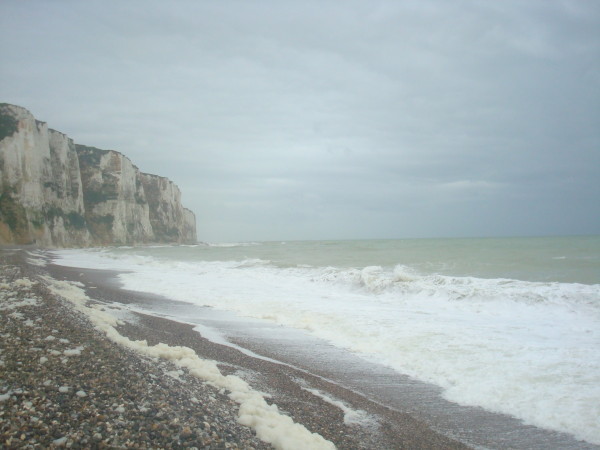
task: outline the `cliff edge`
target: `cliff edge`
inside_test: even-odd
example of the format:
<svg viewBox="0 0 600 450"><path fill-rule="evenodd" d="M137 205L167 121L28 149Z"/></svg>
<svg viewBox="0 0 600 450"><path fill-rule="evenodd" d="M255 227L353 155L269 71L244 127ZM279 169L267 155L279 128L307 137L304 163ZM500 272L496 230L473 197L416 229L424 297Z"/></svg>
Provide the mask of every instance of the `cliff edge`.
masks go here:
<svg viewBox="0 0 600 450"><path fill-rule="evenodd" d="M0 103L0 244L36 244L48 247L75 247L105 245L131 245L151 243L196 243L196 220L193 212L182 207L180 189L167 178L142 173L126 156L118 152L75 144L67 135L48 128L46 123L37 121L29 111L19 106Z"/></svg>

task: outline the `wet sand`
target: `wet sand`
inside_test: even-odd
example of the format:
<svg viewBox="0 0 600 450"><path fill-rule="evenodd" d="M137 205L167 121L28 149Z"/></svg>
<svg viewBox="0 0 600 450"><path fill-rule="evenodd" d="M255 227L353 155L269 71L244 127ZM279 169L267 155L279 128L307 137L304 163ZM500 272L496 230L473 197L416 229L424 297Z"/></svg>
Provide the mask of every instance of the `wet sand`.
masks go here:
<svg viewBox="0 0 600 450"><path fill-rule="evenodd" d="M363 448L458 449L467 447L434 431L423 422L409 415L387 408L337 384L303 370L259 358L249 356L230 346L217 344L202 337L191 325L143 313L135 313L137 320L117 328L120 333L134 340L146 339L149 345L160 343L190 347L202 358L218 361L221 372L225 374L234 374L246 380L256 389L269 395L268 402L276 404L278 408L311 431L319 434L340 448ZM104 301L140 305L164 304L168 300L161 297L122 290L116 281L114 272L63 267L52 265L47 268L54 278L85 283L88 296ZM310 392L306 388L315 389L327 394L331 398L342 401L353 409L365 411L375 419L372 423L364 425L344 423L344 414L342 410Z"/></svg>
<svg viewBox="0 0 600 450"><path fill-rule="evenodd" d="M238 405L218 390L187 374L175 372L172 364L145 358L113 342L93 327L87 318L73 309L71 304L51 294L39 278L46 270L22 264L22 252L0 251L0 448L236 448L272 448L256 438L250 429L238 424L236 411Z"/></svg>
<svg viewBox="0 0 600 450"><path fill-rule="evenodd" d="M192 348L200 357L217 361L222 374L234 374L245 380L255 389L268 394L267 402L276 404L279 409L312 432L319 434L340 448L367 448L454 449L480 446L491 448L598 448L575 440L568 436L522 425L515 419L474 408L466 408L443 401L435 388L365 362L317 340L301 340L283 330L251 330L217 311L197 307L195 311L228 330L228 339L233 345L222 345L202 337L193 324L177 322L161 316L167 311L186 310L189 306L160 297L127 291L120 288L115 272L83 269L49 265L44 268L27 267L26 271L48 272L56 279L82 282L88 296L101 302L126 304L156 311L151 314L135 312L117 331L131 339L146 339L149 345L164 343ZM243 448L253 446L248 440L248 428L240 435L239 424L230 427L228 443ZM237 408L220 392L219 405L235 417ZM333 400L363 415L354 423ZM145 441L146 446L162 446L157 442ZM222 441L210 448L222 448ZM181 441L174 440L173 446L181 445ZM126 358L141 358L129 354Z"/></svg>

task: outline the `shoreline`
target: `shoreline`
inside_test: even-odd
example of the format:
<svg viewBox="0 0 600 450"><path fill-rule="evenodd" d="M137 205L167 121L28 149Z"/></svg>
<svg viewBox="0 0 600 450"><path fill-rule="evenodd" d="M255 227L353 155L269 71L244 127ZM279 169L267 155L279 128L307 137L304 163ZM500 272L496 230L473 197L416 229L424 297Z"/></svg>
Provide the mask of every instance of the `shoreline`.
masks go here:
<svg viewBox="0 0 600 450"><path fill-rule="evenodd" d="M3 249L1 255L5 291L17 294L0 304L17 315L3 314L2 326L3 340L1 356L6 377L1 387L3 413L0 431L0 442L9 447L41 446L94 447L129 447L133 448L193 446L211 448L273 448L256 437L256 430L239 424L239 405L232 401L225 390L212 387L168 361L148 359L107 339L67 302L52 294L40 277L49 272L55 280L77 281L84 272L96 278L96 285L88 283L85 290L88 297L99 303L133 301L131 294L110 283L110 274L58 266L44 267L26 263L26 251ZM311 377L289 367L250 357L233 348L213 343L201 337L191 325L140 313L127 313L128 318L115 328L120 334L131 340L146 339L149 346L162 342L171 346L181 345L191 348L201 357L218 361L218 367L224 375L243 375L260 391L267 392L266 399L296 423L332 442L339 448L438 448L461 449L466 447L433 431L423 423L408 415L382 409L390 420L375 425L376 429L344 422L344 411L330 399L346 397L344 403L355 393L339 391L340 397L319 396L300 386L298 379ZM344 389L313 376L309 383L311 388L330 393ZM36 298L35 304L12 307L10 301L28 297ZM34 283L18 291L14 283L24 279ZM67 349L49 345L68 341ZM365 399L357 397L354 402L361 405ZM151 296L143 296L149 301L157 301ZM279 445L274 448L294 448Z"/></svg>
<svg viewBox="0 0 600 450"><path fill-rule="evenodd" d="M267 401L276 405L297 422L335 444L339 448L384 448L463 449L467 447L434 431L424 423L407 414L398 412L377 404L354 392L320 377L286 364L249 356L230 346L218 344L202 337L193 325L135 311L137 324L128 323L118 331L131 339L147 339L149 345L164 343L192 348L200 357L217 361L220 371L227 375L232 374L247 378L255 388L268 394ZM160 303L166 300L173 304L177 303L159 296L123 290L113 278L118 272L50 265L48 269L53 273L53 277L82 282L94 288L87 290L88 295L100 298L107 302L130 303ZM375 422L366 427L356 424L347 425L344 420L344 410L308 391L307 387L327 394L328 398L340 401L355 411L369 409L368 415L376 418Z"/></svg>
<svg viewBox="0 0 600 450"><path fill-rule="evenodd" d="M298 347L283 348L287 342L276 342L274 347L260 341L249 341L242 336L230 340L234 347L217 343L202 337L202 331L196 331L194 324L180 322L149 313L112 310L114 304L163 305L167 303L172 307L177 307L179 303L154 295L122 290L115 278L119 272L58 266L50 263L46 267L22 266L25 271L49 272L53 278L82 284L87 296L106 305L124 321L122 325L115 327L122 336L132 340L145 339L149 346L161 343L191 348L201 358L217 361L222 375L234 375L247 381L254 389L267 394L266 400L313 433L317 433L340 448L469 448L466 444L489 448L517 448L513 434L530 433L537 436L527 444L527 448L599 448L565 435L520 424L516 419L447 403L443 408L449 407L438 424L426 416L439 395L426 392L419 382L401 387L412 397L402 398L392 407L385 399L378 401L376 396L398 390L399 384L386 387L375 386L373 392L365 392L364 386L353 385L354 380L339 375L356 361L347 362L348 367L335 367L339 361L326 359L321 367L309 365L310 370L302 369L302 363L310 363ZM474 430L463 430L464 423L453 419L468 408L470 416L468 424L472 427L481 427L480 437L468 437ZM384 377L375 372L366 375L378 377L366 381L367 385L399 382L406 383L407 377ZM506 433L506 440L486 441L486 427L491 425L493 431ZM240 436L241 447L271 448L260 440L258 445L249 444L243 432ZM229 403L225 406L233 417L237 417L239 405ZM249 349L249 353L239 351L234 345ZM317 348L325 351L325 358L330 356L325 348ZM251 429L242 427L247 432L253 433ZM450 439L448 435L455 436L457 440ZM209 308L204 313L213 313ZM441 423L449 418L451 422ZM441 408L436 403L433 408Z"/></svg>
<svg viewBox="0 0 600 450"><path fill-rule="evenodd" d="M24 252L17 250L1 250L0 321L2 338L0 342L2 377L0 384L0 445L9 448L50 448L61 447L84 448L132 448L196 446L218 448L271 448L255 437L249 429L239 425L233 412L235 404L217 390L183 373L178 380L169 374L172 369L167 363L154 362L116 344L92 326L88 318L74 309L68 302L51 294L46 284L41 281L45 268L24 263Z"/></svg>

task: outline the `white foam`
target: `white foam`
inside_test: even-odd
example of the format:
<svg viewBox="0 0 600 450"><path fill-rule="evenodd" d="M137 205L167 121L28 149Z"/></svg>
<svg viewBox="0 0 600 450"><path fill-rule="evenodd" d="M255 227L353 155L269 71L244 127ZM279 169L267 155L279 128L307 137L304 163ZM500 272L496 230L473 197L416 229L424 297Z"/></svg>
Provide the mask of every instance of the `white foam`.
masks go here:
<svg viewBox="0 0 600 450"><path fill-rule="evenodd" d="M230 243L207 243L206 245L210 247L225 248L243 247L256 246L261 245L260 243L254 242L242 242L238 243L236 242L232 242Z"/></svg>
<svg viewBox="0 0 600 450"><path fill-rule="evenodd" d="M326 402L339 408L344 414L344 423L347 425L359 425L365 427L373 427L377 422L375 418L364 411L351 408L347 404L324 393L316 389L304 387L301 388L320 398Z"/></svg>
<svg viewBox="0 0 600 450"><path fill-rule="evenodd" d="M28 258L26 260L28 264L34 265L40 267L45 267L47 264L45 258L45 254L41 252L37 251L28 251L27 254L28 254Z"/></svg>
<svg viewBox="0 0 600 450"><path fill-rule="evenodd" d="M215 362L202 359L190 348L178 346L171 346L161 343L150 347L146 341L134 341L118 333L115 327L117 320L105 312L86 306L87 297L82 289L67 282L45 278L50 289L56 294L72 302L77 309L86 314L97 328L105 333L113 341L147 356L169 360L179 367L187 369L193 375L229 392L229 397L240 405L238 419L241 424L252 427L260 439L271 444L276 448L285 449L311 448L318 449L333 449L334 445L316 433L312 433L303 426L294 422L290 417L280 413L276 405L269 405L261 395L240 378L232 375L222 376Z"/></svg>
<svg viewBox="0 0 600 450"><path fill-rule="evenodd" d="M195 324L194 331L196 331L204 338L216 344L227 346L255 359L259 359L273 363L292 367L294 367L276 360L256 353L250 350L233 343L226 339L226 337L215 329L201 324Z"/></svg>
<svg viewBox="0 0 600 450"><path fill-rule="evenodd" d="M447 399L461 404L479 406L518 417L530 424L566 432L594 443L600 443L600 326L600 285L530 282L505 279L488 279L420 274L406 266L353 268L315 267L276 267L263 260L192 262L165 260L137 255L118 255L107 252L86 252L78 250L61 260L69 264L131 271L120 276L127 289L150 292L182 301L234 311L244 316L258 318L301 329L421 380L441 386Z"/></svg>
<svg viewBox="0 0 600 450"><path fill-rule="evenodd" d="M22 307L35 306L39 303L38 299L34 298L25 298L21 300L17 300L13 298L11 299L4 299L9 301L7 301L3 304L0 305L0 310L6 311L7 310L17 309Z"/></svg>
<svg viewBox="0 0 600 450"><path fill-rule="evenodd" d="M80 346L73 349L68 349L63 351L63 354L66 356L79 356L84 348L84 346Z"/></svg>
<svg viewBox="0 0 600 450"><path fill-rule="evenodd" d="M20 278L22 279L18 279L13 282L15 286L20 287L27 289L29 289L35 285L37 283L34 281L29 280L31 279L25 278Z"/></svg>

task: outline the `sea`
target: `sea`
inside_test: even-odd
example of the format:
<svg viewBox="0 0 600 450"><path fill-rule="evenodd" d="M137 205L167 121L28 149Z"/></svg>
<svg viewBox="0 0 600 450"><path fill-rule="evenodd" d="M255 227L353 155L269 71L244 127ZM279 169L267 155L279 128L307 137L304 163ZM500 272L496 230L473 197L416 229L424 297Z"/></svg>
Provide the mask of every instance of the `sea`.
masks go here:
<svg viewBox="0 0 600 450"><path fill-rule="evenodd" d="M57 264L84 268L117 270L123 289L156 294L181 302L233 313L237 316L297 330L368 361L436 387L446 401L511 416L528 425L561 432L593 444L600 444L600 236L552 237L249 242L167 246L121 247L54 251Z"/></svg>

